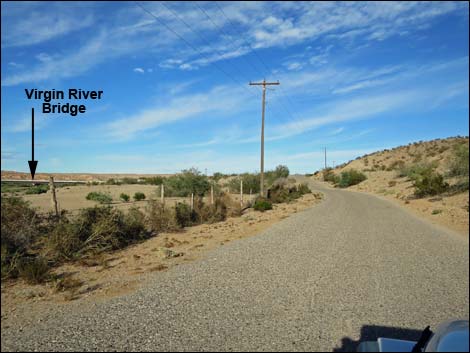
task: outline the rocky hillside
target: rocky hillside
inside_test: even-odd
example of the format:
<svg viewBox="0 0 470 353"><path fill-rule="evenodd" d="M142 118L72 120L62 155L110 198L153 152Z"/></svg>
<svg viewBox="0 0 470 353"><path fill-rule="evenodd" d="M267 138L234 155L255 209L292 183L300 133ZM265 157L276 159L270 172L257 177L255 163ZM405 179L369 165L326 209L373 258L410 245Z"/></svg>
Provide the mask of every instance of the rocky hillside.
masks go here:
<svg viewBox="0 0 470 353"><path fill-rule="evenodd" d="M468 209L469 205L468 180L468 159L469 141L468 137L453 137L449 138L415 142L407 145L380 151L359 157L352 161L338 166L330 171L330 180L339 179L343 173L354 169L364 174L367 179L355 185L349 187L349 189L377 194L400 203L422 216L436 222L468 235ZM313 175L316 180L323 180L324 174L322 170Z"/></svg>

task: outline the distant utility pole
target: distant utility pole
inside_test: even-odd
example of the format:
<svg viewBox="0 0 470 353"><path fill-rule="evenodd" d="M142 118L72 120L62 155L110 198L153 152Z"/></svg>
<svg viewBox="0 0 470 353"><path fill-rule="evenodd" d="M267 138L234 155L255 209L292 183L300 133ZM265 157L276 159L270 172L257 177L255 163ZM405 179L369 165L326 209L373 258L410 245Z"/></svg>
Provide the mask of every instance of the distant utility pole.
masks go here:
<svg viewBox="0 0 470 353"><path fill-rule="evenodd" d="M262 198L264 195L264 132L265 110L265 102L266 90L266 86L271 85L280 85L279 81L275 82L267 82L264 78L263 82L250 82L249 85L262 85L263 87L262 104L262 116L261 139L261 151L260 174L260 194Z"/></svg>

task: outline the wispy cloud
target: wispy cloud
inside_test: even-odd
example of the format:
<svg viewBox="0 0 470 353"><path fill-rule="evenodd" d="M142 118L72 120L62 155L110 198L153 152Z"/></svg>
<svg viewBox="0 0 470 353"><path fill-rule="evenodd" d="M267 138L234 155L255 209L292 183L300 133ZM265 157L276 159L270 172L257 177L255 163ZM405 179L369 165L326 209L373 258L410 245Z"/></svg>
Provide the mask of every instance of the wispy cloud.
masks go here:
<svg viewBox="0 0 470 353"><path fill-rule="evenodd" d="M51 2L47 7L47 15L44 13L40 3L30 2L15 2L10 4L2 3L2 47L15 47L32 45L48 41L55 38L64 36L74 31L78 31L91 26L94 22L94 18L93 13L88 12L84 13L83 8L81 9L74 6L63 6L63 4Z"/></svg>
<svg viewBox="0 0 470 353"><path fill-rule="evenodd" d="M232 87L222 86L218 86L205 93L187 95L172 99L170 102L163 104L161 102L153 108L145 109L134 115L114 121L106 125L105 129L110 137L122 140L134 138L139 133L145 131L154 129L160 126L182 120L196 117L204 113L210 113L227 114L235 112L240 109L240 103L246 98L246 94ZM217 100L213 98L217 96Z"/></svg>

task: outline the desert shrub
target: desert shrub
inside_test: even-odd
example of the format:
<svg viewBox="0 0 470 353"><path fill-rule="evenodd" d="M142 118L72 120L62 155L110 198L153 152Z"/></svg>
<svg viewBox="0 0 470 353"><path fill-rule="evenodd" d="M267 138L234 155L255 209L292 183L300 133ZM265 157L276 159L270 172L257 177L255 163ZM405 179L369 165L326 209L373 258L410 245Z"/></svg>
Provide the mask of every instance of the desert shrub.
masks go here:
<svg viewBox="0 0 470 353"><path fill-rule="evenodd" d="M18 274L17 264L28 252L31 247L37 240L40 234L40 220L35 210L31 208L27 202L20 198L14 197L1 197L1 272L2 278L9 277L16 277Z"/></svg>
<svg viewBox="0 0 470 353"><path fill-rule="evenodd" d="M343 188L354 185L358 184L363 181L367 179L366 175L354 169L350 169L350 170L342 172L338 183L338 186Z"/></svg>
<svg viewBox="0 0 470 353"><path fill-rule="evenodd" d="M323 180L329 182L333 183L335 184L339 182L339 176L338 176L333 172L332 168L325 168L322 173L323 173Z"/></svg>
<svg viewBox="0 0 470 353"><path fill-rule="evenodd" d="M231 179L228 183L228 187L231 193L240 193L240 181L243 180L243 190L244 194L249 194L251 189L251 193L259 193L260 189L260 175L258 174L245 173Z"/></svg>
<svg viewBox="0 0 470 353"><path fill-rule="evenodd" d="M135 178L125 177L122 180L122 184L137 184L139 183L138 179Z"/></svg>
<svg viewBox="0 0 470 353"><path fill-rule="evenodd" d="M133 197L135 201L141 201L145 199L146 197L144 193L140 192L136 192Z"/></svg>
<svg viewBox="0 0 470 353"><path fill-rule="evenodd" d="M114 179L115 178L111 178L107 180L106 183L108 185L120 185L123 184L119 181ZM93 185L95 185L94 183Z"/></svg>
<svg viewBox="0 0 470 353"><path fill-rule="evenodd" d="M100 192L91 192L87 194L86 199L89 200L96 201L102 204L108 204L112 202L112 197L108 194Z"/></svg>
<svg viewBox="0 0 470 353"><path fill-rule="evenodd" d="M274 170L265 172L265 179L268 185L273 185L274 181L280 178L286 178L288 177L290 172L289 171L288 167L284 165L278 165Z"/></svg>
<svg viewBox="0 0 470 353"><path fill-rule="evenodd" d="M19 277L24 279L27 282L31 284L39 284L45 282L49 277L50 272L50 268L46 259L39 257L24 257L17 263L18 275Z"/></svg>
<svg viewBox="0 0 470 353"><path fill-rule="evenodd" d="M420 174L415 176L413 184L415 188L415 195L419 197L436 195L445 192L449 188L449 184L444 181L444 177L440 174L432 171L433 170L427 170Z"/></svg>
<svg viewBox="0 0 470 353"><path fill-rule="evenodd" d="M413 180L413 181L420 177L420 176L431 173L437 168L437 162L433 162L431 163L419 163L405 166L399 170L397 176L402 177L408 177L408 179Z"/></svg>
<svg viewBox="0 0 470 353"><path fill-rule="evenodd" d="M127 244L131 243L137 240L143 239L146 235L145 218L145 214L136 207L131 207L128 211L124 216L123 225L124 238L123 241Z"/></svg>
<svg viewBox="0 0 470 353"><path fill-rule="evenodd" d="M226 219L228 212L228 199L225 194L220 196L215 198L214 204L206 204L202 201L202 197L195 200L194 207L194 218L193 222L202 223L214 223L223 221Z"/></svg>
<svg viewBox="0 0 470 353"><path fill-rule="evenodd" d="M196 216L195 212L191 210L190 206L184 203L179 202L175 206L175 216L177 224L181 227L185 227L190 226L196 221Z"/></svg>
<svg viewBox="0 0 470 353"><path fill-rule="evenodd" d="M29 187L25 192L25 194L40 194L45 193L49 190L49 186L47 184L43 184L41 185L37 185Z"/></svg>
<svg viewBox="0 0 470 353"><path fill-rule="evenodd" d="M213 172L212 179L217 182L224 177L226 176L224 174L219 172L215 172L214 174Z"/></svg>
<svg viewBox="0 0 470 353"><path fill-rule="evenodd" d="M164 178L159 176L155 176L157 177L149 177L143 178L145 184L154 185L162 185L164 182Z"/></svg>
<svg viewBox="0 0 470 353"><path fill-rule="evenodd" d="M257 198L255 202L253 206L253 207L255 210L263 212L267 210L271 210L272 208L272 204L269 200L262 198Z"/></svg>
<svg viewBox="0 0 470 353"><path fill-rule="evenodd" d="M454 149L451 162L450 164L450 168L449 172L450 176L465 177L469 178L469 145L465 144L460 144L455 146Z"/></svg>
<svg viewBox="0 0 470 353"><path fill-rule="evenodd" d="M132 209L126 214L119 210L114 209L110 207L95 207L81 210L80 214L73 220L62 219L45 239L44 251L46 256L51 259L57 261L76 259L86 256L91 256L111 250L115 250L126 246L145 237L144 215L136 209Z"/></svg>
<svg viewBox="0 0 470 353"><path fill-rule="evenodd" d="M165 179L166 195L171 196L186 197L192 194L202 196L210 189L210 184L208 178L196 169L192 167L191 169L185 170L178 174Z"/></svg>
<svg viewBox="0 0 470 353"><path fill-rule="evenodd" d="M130 200L130 196L128 194L122 193L120 195L120 199L125 202L128 202Z"/></svg>
<svg viewBox="0 0 470 353"><path fill-rule="evenodd" d="M397 182L393 180L391 181L389 181L388 184L389 187L393 187L396 186Z"/></svg>
<svg viewBox="0 0 470 353"><path fill-rule="evenodd" d="M73 259L78 251L82 248L83 240L79 236L80 231L77 228L77 224L69 222L67 219L61 219L48 234L43 248L43 255L48 258L56 262L64 261Z"/></svg>
<svg viewBox="0 0 470 353"><path fill-rule="evenodd" d="M179 227L176 221L175 214L169 207L165 207L164 204L157 200L149 200L146 209L146 223L151 231L159 233L160 232L174 231Z"/></svg>
<svg viewBox="0 0 470 353"><path fill-rule="evenodd" d="M308 185L304 183L297 185L297 191L302 195L312 193L312 192L308 186Z"/></svg>

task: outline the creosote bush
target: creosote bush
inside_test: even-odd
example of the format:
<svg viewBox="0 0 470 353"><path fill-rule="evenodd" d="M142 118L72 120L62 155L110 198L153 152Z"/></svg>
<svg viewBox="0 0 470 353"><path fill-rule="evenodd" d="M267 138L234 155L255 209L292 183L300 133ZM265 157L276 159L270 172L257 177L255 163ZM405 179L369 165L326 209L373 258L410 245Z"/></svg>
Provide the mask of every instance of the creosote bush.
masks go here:
<svg viewBox="0 0 470 353"><path fill-rule="evenodd" d="M99 202L101 204L108 204L112 202L112 197L108 194L100 192L91 192L87 194L86 199Z"/></svg>
<svg viewBox="0 0 470 353"><path fill-rule="evenodd" d="M120 195L120 199L125 202L128 202L130 200L130 196L128 194L122 193Z"/></svg>
<svg viewBox="0 0 470 353"><path fill-rule="evenodd" d="M255 200L253 207L255 210L263 212L269 210L273 209L272 204L269 200L260 197Z"/></svg>
<svg viewBox="0 0 470 353"><path fill-rule="evenodd" d="M141 201L145 199L146 197L147 196L143 193L141 192L136 192L133 197L135 201Z"/></svg>
<svg viewBox="0 0 470 353"><path fill-rule="evenodd" d="M344 171L342 172L339 180L337 184L338 184L339 187L344 188L349 186L356 185L367 179L366 175L354 169L349 169L351 170Z"/></svg>

